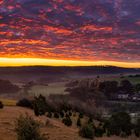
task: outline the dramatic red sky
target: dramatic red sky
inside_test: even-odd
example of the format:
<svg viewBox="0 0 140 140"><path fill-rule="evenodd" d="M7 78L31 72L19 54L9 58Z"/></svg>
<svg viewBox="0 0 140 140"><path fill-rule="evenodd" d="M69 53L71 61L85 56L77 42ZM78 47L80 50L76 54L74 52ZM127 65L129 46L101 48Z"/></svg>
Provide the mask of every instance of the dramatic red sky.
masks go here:
<svg viewBox="0 0 140 140"><path fill-rule="evenodd" d="M96 62L103 65L116 63L121 62L121 66L126 63L130 68L130 64L133 67L140 67L140 0L0 0L0 65L8 65L8 61L11 65L19 61L18 65L23 63L20 58L37 58L35 59L26 59L25 63L30 60L30 64L38 58L38 64L42 59L46 66L47 64L47 60L72 60L77 61L76 66L79 62L83 62L83 65L91 65L91 62ZM66 61L65 65L69 64L70 61ZM61 61L57 61L54 63L62 63Z"/></svg>

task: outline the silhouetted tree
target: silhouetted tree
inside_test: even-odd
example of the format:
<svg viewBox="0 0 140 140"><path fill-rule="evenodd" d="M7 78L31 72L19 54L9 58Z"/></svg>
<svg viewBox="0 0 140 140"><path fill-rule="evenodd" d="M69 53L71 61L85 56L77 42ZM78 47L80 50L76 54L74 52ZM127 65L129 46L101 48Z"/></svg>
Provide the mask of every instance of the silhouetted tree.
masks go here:
<svg viewBox="0 0 140 140"><path fill-rule="evenodd" d="M116 93L118 90L118 82L116 81L104 81L106 82L101 82L99 86L99 90L103 92L108 98L110 98L115 95L113 94Z"/></svg>
<svg viewBox="0 0 140 140"><path fill-rule="evenodd" d="M133 86L130 81L126 80L122 80L120 84L120 90L127 94L133 93L134 89Z"/></svg>
<svg viewBox="0 0 140 140"><path fill-rule="evenodd" d="M140 91L140 84L136 84L135 86L135 90L138 94Z"/></svg>
<svg viewBox="0 0 140 140"><path fill-rule="evenodd" d="M34 101L33 102L33 108L36 116L40 115L44 115L45 114L47 109L47 105L46 98L44 96L40 95L38 96L40 97L35 97Z"/></svg>
<svg viewBox="0 0 140 140"><path fill-rule="evenodd" d="M19 100L16 105L18 106L30 108L34 108L33 107L32 101L29 100L25 98L20 100Z"/></svg>

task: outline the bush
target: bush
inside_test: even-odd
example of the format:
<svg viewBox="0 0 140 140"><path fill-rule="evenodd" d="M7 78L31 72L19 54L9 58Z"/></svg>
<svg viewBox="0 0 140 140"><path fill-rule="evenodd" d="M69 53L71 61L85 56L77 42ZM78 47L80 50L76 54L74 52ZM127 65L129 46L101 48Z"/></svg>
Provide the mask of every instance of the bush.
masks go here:
<svg viewBox="0 0 140 140"><path fill-rule="evenodd" d="M67 114L66 112L65 117L70 117L68 113Z"/></svg>
<svg viewBox="0 0 140 140"><path fill-rule="evenodd" d="M93 123L93 119L90 117L88 120L88 124L92 124Z"/></svg>
<svg viewBox="0 0 140 140"><path fill-rule="evenodd" d="M138 119L136 124L134 128L134 132L137 137L140 137L140 119Z"/></svg>
<svg viewBox="0 0 140 140"><path fill-rule="evenodd" d="M47 116L48 118L52 118L52 112L48 112Z"/></svg>
<svg viewBox="0 0 140 140"><path fill-rule="evenodd" d="M95 129L95 136L98 137L102 137L104 133L104 132L103 128L99 127L98 127L96 128Z"/></svg>
<svg viewBox="0 0 140 140"><path fill-rule="evenodd" d="M36 116L43 115L45 114L47 109L47 105L46 98L44 96L40 95L39 97L35 97L35 98L33 102L33 106L34 112Z"/></svg>
<svg viewBox="0 0 140 140"><path fill-rule="evenodd" d="M16 105L19 106L23 107L32 108L33 106L32 105L32 101L29 100L25 98L20 100L19 100Z"/></svg>
<svg viewBox="0 0 140 140"><path fill-rule="evenodd" d="M63 119L62 122L67 126L71 126L72 125L72 121L70 117L67 117Z"/></svg>
<svg viewBox="0 0 140 140"><path fill-rule="evenodd" d="M127 136L131 135L132 126L131 122L131 118L130 118L129 114L128 114L124 112L120 112L120 113L113 114L108 121L105 122L104 127L106 129L107 133L107 135L114 135L121 136L125 137L123 136Z"/></svg>
<svg viewBox="0 0 140 140"><path fill-rule="evenodd" d="M79 132L80 136L84 137L85 138L93 139L94 137L94 131L95 131L93 126L89 124L87 124L87 125L82 127Z"/></svg>
<svg viewBox="0 0 140 140"><path fill-rule="evenodd" d="M54 118L59 118L59 115L56 111L54 114Z"/></svg>
<svg viewBox="0 0 140 140"><path fill-rule="evenodd" d="M65 117L64 116L64 112L62 110L60 113L61 118Z"/></svg>
<svg viewBox="0 0 140 140"><path fill-rule="evenodd" d="M66 103L67 102L63 102L60 106L61 111L62 110L64 110L65 114L68 110L69 112L72 108L71 105Z"/></svg>
<svg viewBox="0 0 140 140"><path fill-rule="evenodd" d="M77 126L80 127L81 127L81 119L79 117L77 120Z"/></svg>
<svg viewBox="0 0 140 140"><path fill-rule="evenodd" d="M72 112L70 110L69 112L69 116L72 116Z"/></svg>
<svg viewBox="0 0 140 140"><path fill-rule="evenodd" d="M83 113L79 113L79 118L83 118L84 114L83 116Z"/></svg>
<svg viewBox="0 0 140 140"><path fill-rule="evenodd" d="M1 110L4 106L2 102L0 100L0 108Z"/></svg>
<svg viewBox="0 0 140 140"><path fill-rule="evenodd" d="M16 120L15 125L15 130L17 134L17 139L20 140L46 140L46 138L40 134L39 125L39 123L38 123L31 117L27 115L24 117L25 116L21 116Z"/></svg>

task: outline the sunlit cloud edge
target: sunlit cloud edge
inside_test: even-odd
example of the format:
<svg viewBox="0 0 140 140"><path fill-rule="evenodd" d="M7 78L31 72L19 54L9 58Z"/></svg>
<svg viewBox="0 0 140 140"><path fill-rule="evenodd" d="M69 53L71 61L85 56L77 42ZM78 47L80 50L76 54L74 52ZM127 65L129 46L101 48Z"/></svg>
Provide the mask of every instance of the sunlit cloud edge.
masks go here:
<svg viewBox="0 0 140 140"><path fill-rule="evenodd" d="M116 66L130 68L140 68L140 62L125 62L109 61L86 61L70 60L62 60L52 59L36 58L0 58L0 67L5 67L9 66L7 67L22 66Z"/></svg>

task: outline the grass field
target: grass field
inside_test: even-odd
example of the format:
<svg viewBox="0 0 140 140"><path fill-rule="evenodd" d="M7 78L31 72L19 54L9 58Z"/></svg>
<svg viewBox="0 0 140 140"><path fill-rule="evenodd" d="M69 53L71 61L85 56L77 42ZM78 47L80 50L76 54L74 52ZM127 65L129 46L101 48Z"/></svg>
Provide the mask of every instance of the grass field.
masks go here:
<svg viewBox="0 0 140 140"><path fill-rule="evenodd" d="M0 100L4 105L5 106L16 106L16 102L18 102L16 100L8 99L6 99L0 98Z"/></svg>
<svg viewBox="0 0 140 140"><path fill-rule="evenodd" d="M47 96L51 94L67 94L67 92L65 92L66 87L65 86L65 82L58 82L54 83L51 83L47 85L49 86L36 85L32 87L30 91L29 90L30 95L40 95L40 94L44 96Z"/></svg>

